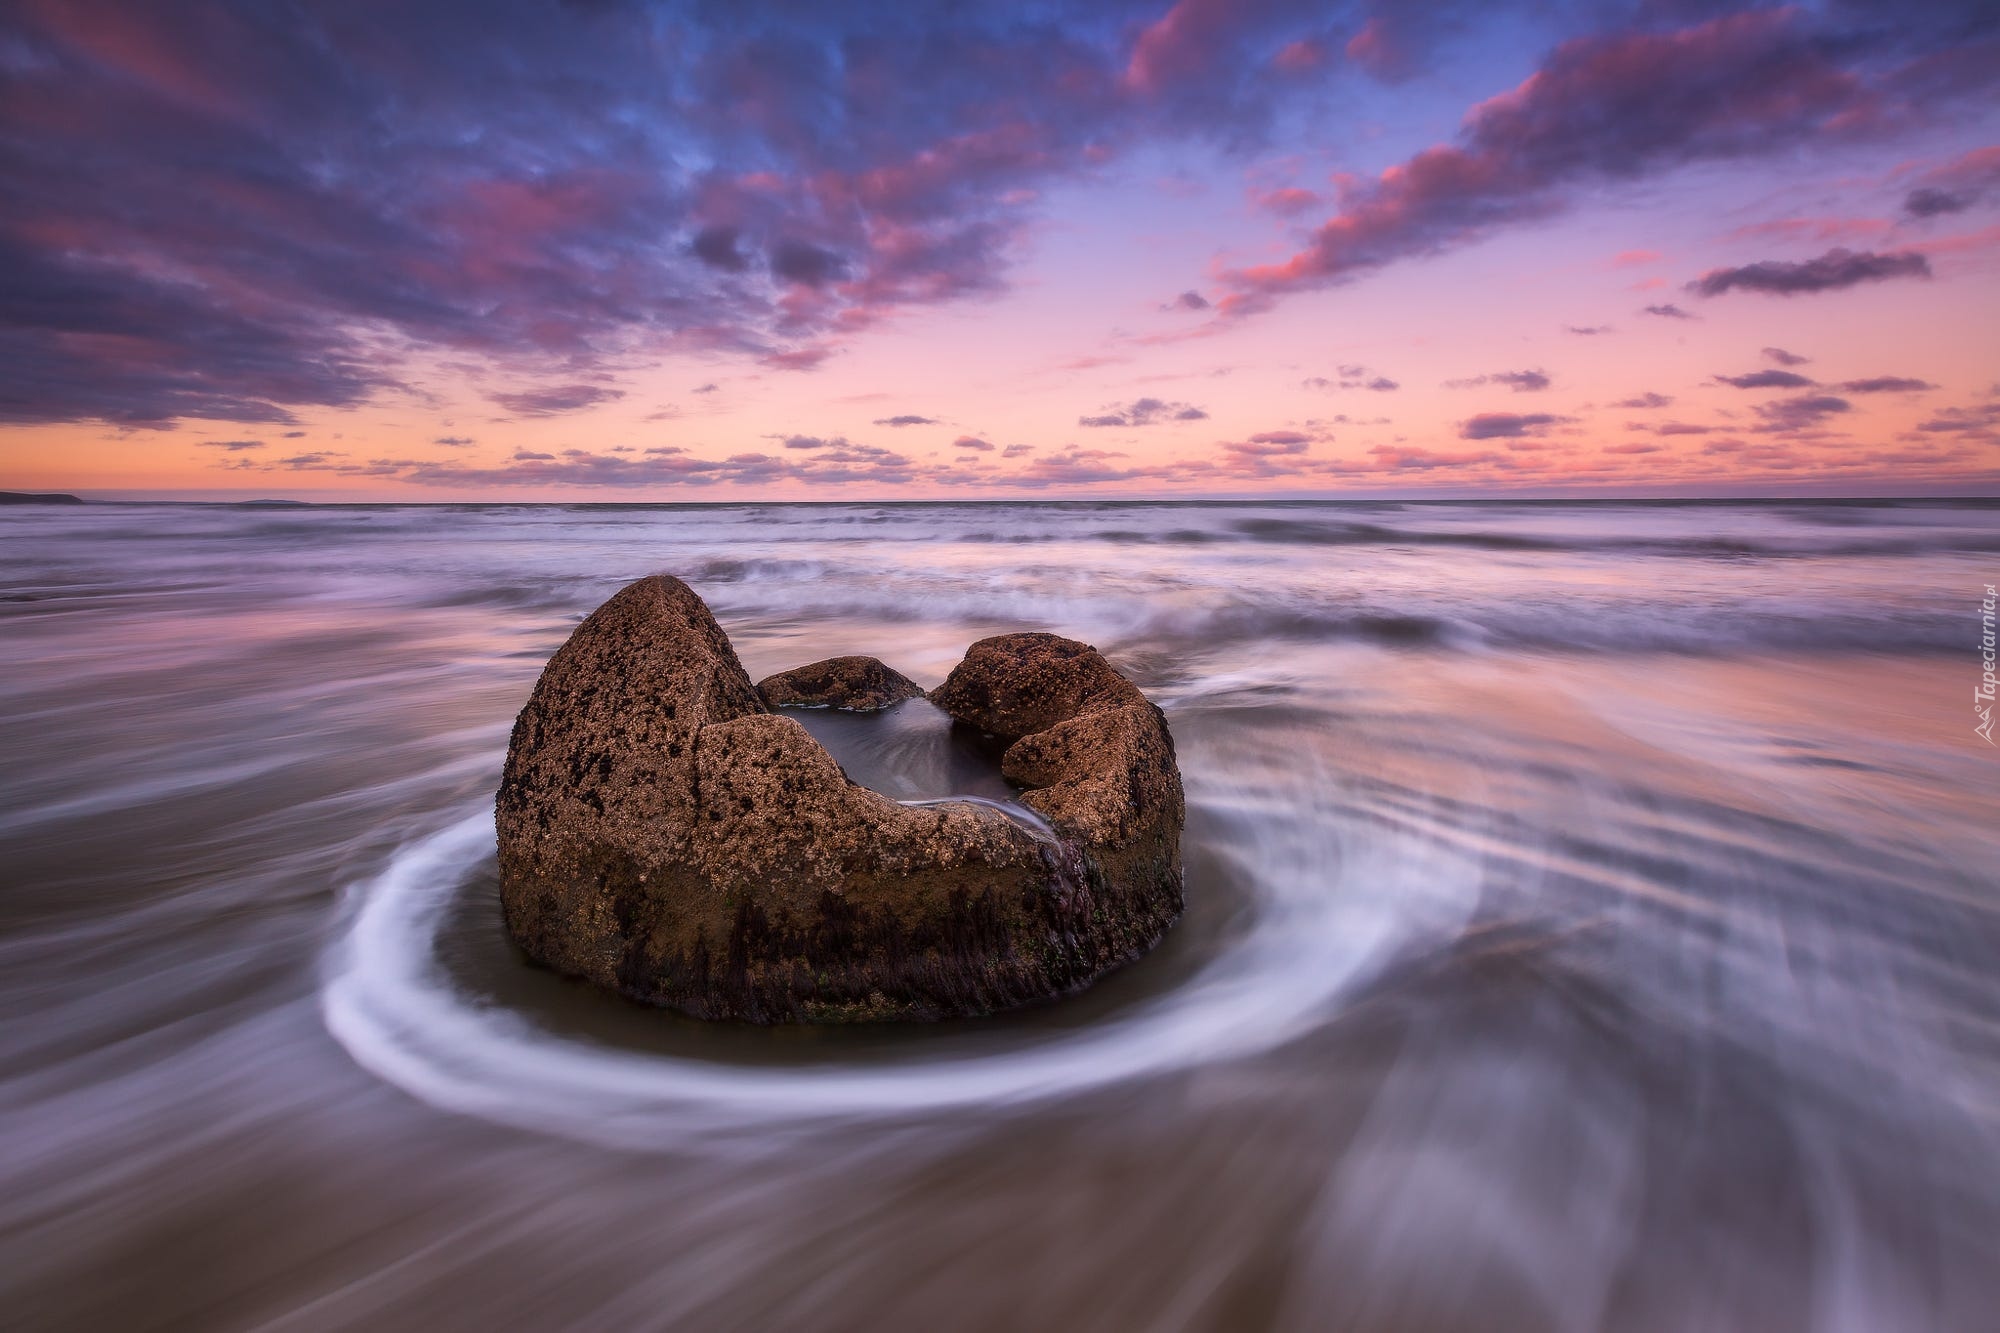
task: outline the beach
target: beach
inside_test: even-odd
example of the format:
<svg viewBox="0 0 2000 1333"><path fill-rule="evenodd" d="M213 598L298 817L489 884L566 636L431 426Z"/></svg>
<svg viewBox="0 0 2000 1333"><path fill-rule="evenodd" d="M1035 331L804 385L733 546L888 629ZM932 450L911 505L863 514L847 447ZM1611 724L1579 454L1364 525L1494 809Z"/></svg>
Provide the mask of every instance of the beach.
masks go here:
<svg viewBox="0 0 2000 1333"><path fill-rule="evenodd" d="M11 509L0 521L0 706L11 761L1 771L0 1296L18 1327L58 1329L611 1328L1978 1330L2000 1303L2000 753L1975 732L1983 599L2000 557L2000 503L1979 501L1492 501L309 506L99 504ZM528 966L500 926L491 817L510 727L550 653L619 586L650 573L677 574L708 602L753 679L826 656L867 653L933 688L976 638L1039 628L1091 642L1166 712L1188 798L1186 913L1158 949L1076 997L988 1019L847 1030L710 1025L630 1003ZM922 699L874 716L800 714L854 778L902 800L1010 793Z"/></svg>

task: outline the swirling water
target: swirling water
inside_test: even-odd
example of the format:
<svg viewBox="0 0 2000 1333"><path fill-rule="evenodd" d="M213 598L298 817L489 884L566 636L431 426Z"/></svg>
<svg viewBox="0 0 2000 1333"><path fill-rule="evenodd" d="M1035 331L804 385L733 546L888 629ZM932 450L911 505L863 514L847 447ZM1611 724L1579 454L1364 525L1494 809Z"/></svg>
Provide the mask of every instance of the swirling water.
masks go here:
<svg viewBox="0 0 2000 1333"><path fill-rule="evenodd" d="M0 514L0 1000L0 1310L33 1328L1988 1329L2000 1299L2000 755L1972 733L1982 590L2000 574L2000 508L1973 502L1687 504L1094 504L323 507L107 506ZM1159 951L1067 1002L991 1020L869 1032L708 1027L597 995L523 964L498 928L489 815L509 726L548 653L616 586L650 571L679 573L709 600L754 676L834 653L868 652L933 685L977 636L1040 626L1096 642L1167 709L1189 793L1189 912ZM879 718L807 717L856 777L904 800L1007 789L917 701Z"/></svg>

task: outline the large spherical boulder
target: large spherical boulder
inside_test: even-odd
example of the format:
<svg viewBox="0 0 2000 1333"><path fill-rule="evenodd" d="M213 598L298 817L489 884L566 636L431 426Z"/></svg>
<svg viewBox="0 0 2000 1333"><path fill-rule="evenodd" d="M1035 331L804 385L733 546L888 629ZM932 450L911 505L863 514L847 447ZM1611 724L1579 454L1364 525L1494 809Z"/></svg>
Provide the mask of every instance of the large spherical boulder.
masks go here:
<svg viewBox="0 0 2000 1333"><path fill-rule="evenodd" d="M588 618L550 661L514 728L496 808L503 912L509 934L531 957L562 973L701 1017L765 1022L918 1019L991 1012L1072 991L1151 946L1180 912L1183 801L1170 738L1160 713L1089 647L1049 635L1010 635L977 643L937 696L952 716L1012 741L1002 765L1046 823L967 800L908 807L854 783L797 721L769 712L706 606L679 580L657 575L625 587Z"/></svg>

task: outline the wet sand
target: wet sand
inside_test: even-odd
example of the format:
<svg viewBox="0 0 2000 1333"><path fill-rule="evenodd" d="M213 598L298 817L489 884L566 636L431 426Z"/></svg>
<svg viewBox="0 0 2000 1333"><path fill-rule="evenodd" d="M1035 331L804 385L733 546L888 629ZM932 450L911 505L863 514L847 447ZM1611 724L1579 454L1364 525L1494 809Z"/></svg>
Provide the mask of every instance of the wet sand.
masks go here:
<svg viewBox="0 0 2000 1333"><path fill-rule="evenodd" d="M1947 506L1129 506L224 510L158 506L9 513L0 692L13 760L0 775L0 998L0 1297L27 1328L424 1328L1985 1329L2000 1301L1991 1238L2000 1232L2000 761L1970 734L1978 585L1991 580L2000 510ZM548 653L615 586L652 569L680 573L708 597L754 676L838 652L873 652L928 686L980 635L1034 625L1094 641L1167 708L1189 794L1189 913L1157 952L1070 1001L989 1021L855 1031L710 1027L636 1007L524 966L498 928L489 815L508 727ZM1005 791L982 757L916 704L879 718L808 717L853 774L900 798Z"/></svg>

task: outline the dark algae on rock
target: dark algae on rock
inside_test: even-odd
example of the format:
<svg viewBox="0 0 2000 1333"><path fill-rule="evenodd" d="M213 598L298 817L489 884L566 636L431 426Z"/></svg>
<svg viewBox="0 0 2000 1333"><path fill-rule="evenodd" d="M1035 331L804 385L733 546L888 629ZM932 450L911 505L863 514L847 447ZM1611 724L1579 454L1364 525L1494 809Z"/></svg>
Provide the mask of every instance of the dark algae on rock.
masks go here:
<svg viewBox="0 0 2000 1333"><path fill-rule="evenodd" d="M847 707L915 686L871 658L832 659L752 685L708 607L680 580L658 575L627 586L589 617L550 661L515 725L496 807L503 909L508 932L529 956L560 972L699 1017L769 1023L927 1019L992 1012L1071 992L1153 946L1181 911L1183 794L1162 714L1090 647L1049 634L1012 634L977 642L932 698L956 719L1008 741L1002 768L1047 827L968 800L906 806L853 782L796 720L770 711L770 702Z"/></svg>

